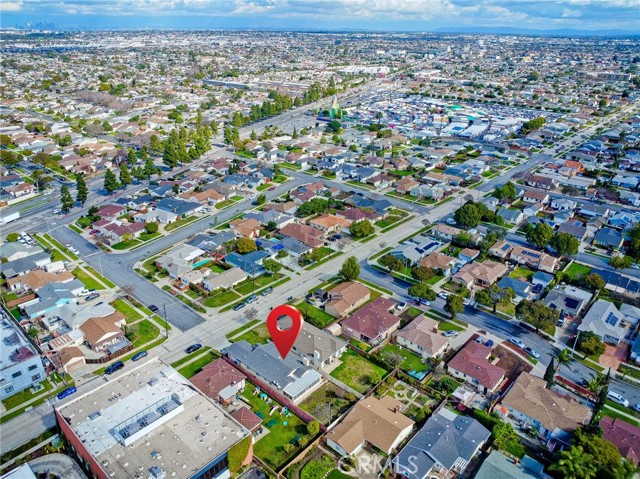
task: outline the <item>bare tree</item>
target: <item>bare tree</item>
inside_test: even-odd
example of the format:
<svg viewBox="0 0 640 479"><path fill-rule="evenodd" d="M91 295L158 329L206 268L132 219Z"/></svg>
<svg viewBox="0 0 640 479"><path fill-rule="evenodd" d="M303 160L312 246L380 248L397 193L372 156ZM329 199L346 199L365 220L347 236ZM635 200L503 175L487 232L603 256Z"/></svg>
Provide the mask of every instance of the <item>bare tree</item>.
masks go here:
<svg viewBox="0 0 640 479"><path fill-rule="evenodd" d="M245 310L244 314L247 319L251 321L252 320L253 320L257 317L258 313L258 311L254 308L250 308L246 310Z"/></svg>
<svg viewBox="0 0 640 479"><path fill-rule="evenodd" d="M135 289L134 285L130 284L127 284L123 286L122 285L121 289L125 295L125 296L130 297L132 297L135 290Z"/></svg>

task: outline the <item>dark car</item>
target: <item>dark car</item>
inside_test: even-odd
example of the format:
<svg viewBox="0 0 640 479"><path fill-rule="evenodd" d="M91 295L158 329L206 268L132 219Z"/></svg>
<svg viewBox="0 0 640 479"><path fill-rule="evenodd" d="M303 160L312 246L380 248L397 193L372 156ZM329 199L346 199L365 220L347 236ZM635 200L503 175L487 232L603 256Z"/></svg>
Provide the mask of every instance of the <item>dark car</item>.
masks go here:
<svg viewBox="0 0 640 479"><path fill-rule="evenodd" d="M246 301L247 303L251 303L257 300L258 298L258 296L254 294L253 294L247 298Z"/></svg>
<svg viewBox="0 0 640 479"><path fill-rule="evenodd" d="M198 343L197 343L190 346L186 349L186 353L190 354L202 348L202 344Z"/></svg>
<svg viewBox="0 0 640 479"><path fill-rule="evenodd" d="M152 305L149 306L149 308L152 312L156 313L158 311L158 307L157 306L152 304Z"/></svg>
<svg viewBox="0 0 640 479"><path fill-rule="evenodd" d="M543 288L544 287L540 284L535 284L532 289L533 293L537 294L541 292Z"/></svg>
<svg viewBox="0 0 640 479"><path fill-rule="evenodd" d="M68 387L57 395L57 399L60 400L65 398L73 394L77 391L77 387Z"/></svg>
<svg viewBox="0 0 640 479"><path fill-rule="evenodd" d="M92 301L90 300L96 299L100 297L100 294L96 292L95 292L86 296L85 300L88 301Z"/></svg>
<svg viewBox="0 0 640 479"><path fill-rule="evenodd" d="M124 368L125 364L121 361L117 361L109 366L105 369L105 374L109 375L123 368Z"/></svg>
<svg viewBox="0 0 640 479"><path fill-rule="evenodd" d="M139 360L147 356L148 354L149 353L145 350L146 351L141 351L134 355L131 359L134 362Z"/></svg>
<svg viewBox="0 0 640 479"><path fill-rule="evenodd" d="M492 347L494 345L494 341L492 340L488 340L485 342L485 346L490 347Z"/></svg>
<svg viewBox="0 0 640 479"><path fill-rule="evenodd" d="M246 303L242 302L233 307L233 310L236 311L237 311L245 307L246 305Z"/></svg>

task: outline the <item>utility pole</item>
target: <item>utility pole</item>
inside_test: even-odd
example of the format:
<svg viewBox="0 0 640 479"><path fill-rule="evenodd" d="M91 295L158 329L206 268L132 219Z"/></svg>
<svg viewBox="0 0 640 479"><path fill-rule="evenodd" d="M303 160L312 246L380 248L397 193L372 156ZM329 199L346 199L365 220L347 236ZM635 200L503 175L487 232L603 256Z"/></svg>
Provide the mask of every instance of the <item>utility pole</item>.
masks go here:
<svg viewBox="0 0 640 479"><path fill-rule="evenodd" d="M165 324L165 333L167 338L169 337L168 322L167 314L166 309L166 303L164 304L163 305L164 318Z"/></svg>

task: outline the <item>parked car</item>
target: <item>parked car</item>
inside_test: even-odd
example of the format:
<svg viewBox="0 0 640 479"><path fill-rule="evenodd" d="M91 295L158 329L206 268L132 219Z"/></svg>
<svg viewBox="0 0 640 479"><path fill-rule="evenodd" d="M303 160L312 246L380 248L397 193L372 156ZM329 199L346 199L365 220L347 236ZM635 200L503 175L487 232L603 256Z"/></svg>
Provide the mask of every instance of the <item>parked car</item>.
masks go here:
<svg viewBox="0 0 640 479"><path fill-rule="evenodd" d="M494 341L490 339L485 342L485 346L490 347L492 347L494 345Z"/></svg>
<svg viewBox="0 0 640 479"><path fill-rule="evenodd" d="M343 238L344 237L340 234L333 234L335 235L331 236L337 240L339 240Z"/></svg>
<svg viewBox="0 0 640 479"><path fill-rule="evenodd" d="M524 351L531 356L537 359L540 358L540 353L539 353L534 349L530 347L526 347L525 349L524 347Z"/></svg>
<svg viewBox="0 0 640 479"><path fill-rule="evenodd" d="M117 361L109 366L105 369L105 374L109 375L123 368L124 368L125 364L121 361Z"/></svg>
<svg viewBox="0 0 640 479"><path fill-rule="evenodd" d="M60 400L65 398L73 394L77 391L77 388L72 386L65 389L57 395L57 399Z"/></svg>
<svg viewBox="0 0 640 479"><path fill-rule="evenodd" d="M612 402L616 403L625 407L629 407L629 401L621 395L615 392L611 391L610 390L607 394L607 399L611 400Z"/></svg>
<svg viewBox="0 0 640 479"><path fill-rule="evenodd" d="M475 340L475 342L479 344L483 344L484 340L481 336L478 336Z"/></svg>
<svg viewBox="0 0 640 479"><path fill-rule="evenodd" d="M559 317L558 321L557 322L557 326L561 327L562 326L563 326L565 321L564 317Z"/></svg>
<svg viewBox="0 0 640 479"><path fill-rule="evenodd" d="M443 334L444 337L454 337L458 335L459 334L457 331L453 330L448 330L450 331L445 331Z"/></svg>
<svg viewBox="0 0 640 479"><path fill-rule="evenodd" d="M633 406L632 405L632 409L639 413L640 413L640 403L638 403Z"/></svg>
<svg viewBox="0 0 640 479"><path fill-rule="evenodd" d="M267 287L261 294L262 296L266 296L271 293L273 289L272 287Z"/></svg>
<svg viewBox="0 0 640 479"><path fill-rule="evenodd" d="M287 299L287 301L291 301L295 298L292 296L288 296Z"/></svg>
<svg viewBox="0 0 640 479"><path fill-rule="evenodd" d="M520 348L523 349L525 348L525 344L520 340L514 337L513 337L509 339L509 343L510 342Z"/></svg>
<svg viewBox="0 0 640 479"><path fill-rule="evenodd" d="M269 188L269 191L274 191L276 188L277 187L273 186Z"/></svg>
<svg viewBox="0 0 640 479"><path fill-rule="evenodd" d="M158 307L157 306L152 304L153 305L150 305L148 309L155 313L158 311Z"/></svg>
<svg viewBox="0 0 640 479"><path fill-rule="evenodd" d="M100 293L94 292L93 292L86 296L86 301L90 301L92 300L100 297Z"/></svg>
<svg viewBox="0 0 640 479"><path fill-rule="evenodd" d="M446 300L447 299L449 295L448 294L444 292L439 292L437 296L444 300Z"/></svg>
<svg viewBox="0 0 640 479"><path fill-rule="evenodd" d="M148 354L149 353L145 350L137 353L130 359L133 361L137 361L147 356Z"/></svg>
<svg viewBox="0 0 640 479"><path fill-rule="evenodd" d="M398 302L396 305L396 309L400 311L402 311L405 307L406 309L407 304L406 302Z"/></svg>
<svg viewBox="0 0 640 479"><path fill-rule="evenodd" d="M429 300L422 298L421 298L417 300L419 304L427 306L431 306L429 305L431 304Z"/></svg>
<svg viewBox="0 0 640 479"><path fill-rule="evenodd" d="M195 343L187 348L186 351L187 354L190 354L202 348L202 344L198 343Z"/></svg>
<svg viewBox="0 0 640 479"><path fill-rule="evenodd" d="M246 303L250 303L249 304L257 300L258 298L258 296L254 294L253 294L246 299Z"/></svg>
<svg viewBox="0 0 640 479"><path fill-rule="evenodd" d="M245 301L240 303L235 305L233 308L234 311L237 311L245 307L246 305Z"/></svg>

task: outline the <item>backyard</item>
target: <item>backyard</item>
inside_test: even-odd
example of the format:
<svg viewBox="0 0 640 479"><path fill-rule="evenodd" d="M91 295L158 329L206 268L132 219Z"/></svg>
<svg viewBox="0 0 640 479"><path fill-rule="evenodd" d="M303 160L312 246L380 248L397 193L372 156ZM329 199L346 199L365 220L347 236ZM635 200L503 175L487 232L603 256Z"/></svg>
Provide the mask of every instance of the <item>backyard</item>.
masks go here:
<svg viewBox="0 0 640 479"><path fill-rule="evenodd" d="M406 372L412 371L419 372L428 371L430 368L429 364L423 363L421 358L409 350L398 345L389 343L382 348L379 353L382 359L395 365L396 357L402 360L398 362L399 368Z"/></svg>
<svg viewBox="0 0 640 479"><path fill-rule="evenodd" d="M72 271L72 274L84 284L87 289L92 290L102 290L106 287L100 283L86 272L79 268L77 268Z"/></svg>
<svg viewBox="0 0 640 479"><path fill-rule="evenodd" d="M311 324L321 329L322 329L337 319L335 318L324 311L303 301L295 305L300 311L301 311L305 320Z"/></svg>
<svg viewBox="0 0 640 479"><path fill-rule="evenodd" d="M299 418L290 412L287 417L281 414L282 408L270 415L275 406L281 406L272 398L269 404L258 395L254 395L255 386L247 381L242 396L250 406L251 410L265 421L262 425L270 431L254 444L254 454L272 468L277 469L291 456L297 452L298 446L289 453L285 452L284 445L289 444L297 446L297 439L307 435L307 429L305 423Z"/></svg>
<svg viewBox="0 0 640 479"><path fill-rule="evenodd" d="M333 384L328 382L316 390L300 404L300 408L312 415L319 421L324 424L328 424L337 418L349 408L355 399L355 397L339 388Z"/></svg>
<svg viewBox="0 0 640 479"><path fill-rule="evenodd" d="M386 370L352 351L348 350L341 357L342 364L331 372L331 376L335 378L359 392L364 393L380 381L387 372Z"/></svg>
<svg viewBox="0 0 640 479"><path fill-rule="evenodd" d="M524 278L526 282L527 281L531 281L531 279L535 273L535 272L527 268L523 267L516 267L508 276L515 279L519 279Z"/></svg>
<svg viewBox="0 0 640 479"><path fill-rule="evenodd" d="M139 347L155 339L159 334L159 328L153 324L148 320L145 319L126 328L126 336L132 343L134 348Z"/></svg>
<svg viewBox="0 0 640 479"><path fill-rule="evenodd" d="M591 268L585 265L579 264L580 263L573 262L564 272L570 280L577 280L589 274L591 270Z"/></svg>

